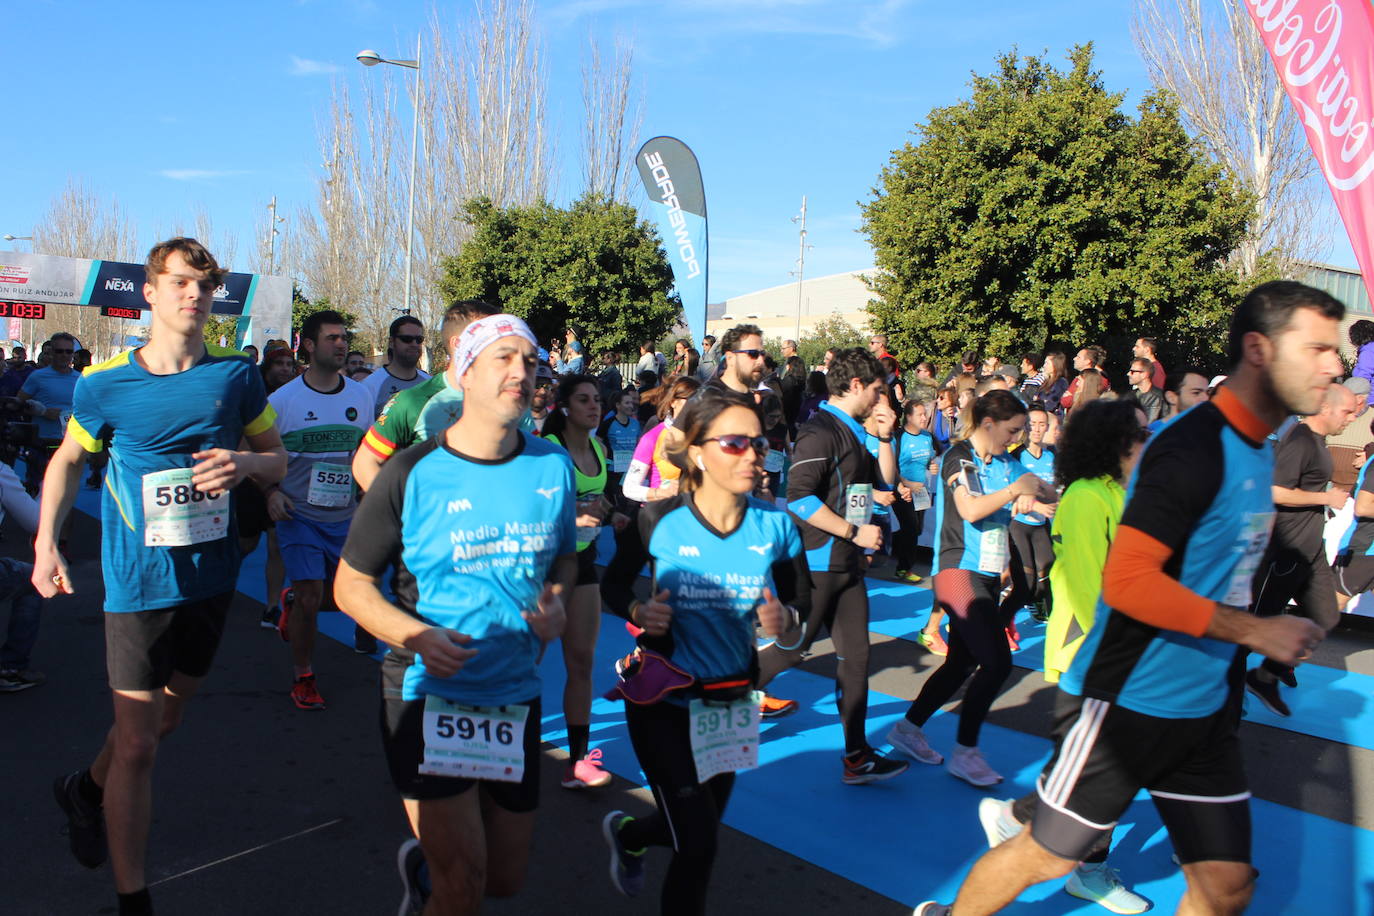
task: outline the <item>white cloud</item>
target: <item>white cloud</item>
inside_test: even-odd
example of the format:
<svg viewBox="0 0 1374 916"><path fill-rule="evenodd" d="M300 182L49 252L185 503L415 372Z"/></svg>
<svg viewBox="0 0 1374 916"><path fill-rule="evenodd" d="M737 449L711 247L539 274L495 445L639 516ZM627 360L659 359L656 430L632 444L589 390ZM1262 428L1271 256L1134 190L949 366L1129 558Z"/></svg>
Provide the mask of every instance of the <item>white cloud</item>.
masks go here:
<svg viewBox="0 0 1374 916"><path fill-rule="evenodd" d="M327 75L339 72L341 68L337 65L329 62L306 59L291 55L291 66L288 72L293 76L306 76Z"/></svg>
<svg viewBox="0 0 1374 916"><path fill-rule="evenodd" d="M736 0L680 0L669 6L654 5L659 11L685 21L677 31L701 38L720 33L775 35L812 35L850 38L880 46L890 46L900 39L899 18L910 0L862 0L856 3L835 3L830 0L759 0L743 5ZM648 7L646 0L567 0L551 7L547 14L554 23L566 24L581 18L627 9Z"/></svg>
<svg viewBox="0 0 1374 916"><path fill-rule="evenodd" d="M194 181L249 174L247 170L217 170L195 169L165 169L158 172L162 177L177 181Z"/></svg>

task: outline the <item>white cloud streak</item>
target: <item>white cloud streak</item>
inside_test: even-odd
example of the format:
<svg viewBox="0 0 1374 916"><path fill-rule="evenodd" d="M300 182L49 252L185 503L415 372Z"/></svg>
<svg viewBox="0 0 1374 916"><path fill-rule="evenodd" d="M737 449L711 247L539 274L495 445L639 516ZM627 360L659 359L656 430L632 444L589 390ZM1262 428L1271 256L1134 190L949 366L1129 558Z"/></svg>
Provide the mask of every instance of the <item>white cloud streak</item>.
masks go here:
<svg viewBox="0 0 1374 916"><path fill-rule="evenodd" d="M248 170L218 170L196 169L164 169L157 173L165 178L176 181L189 181L206 180L248 174Z"/></svg>
<svg viewBox="0 0 1374 916"><path fill-rule="evenodd" d="M341 68L337 65L332 63L301 58L291 55L291 65L288 71L290 75L303 77L333 74L339 72Z"/></svg>
<svg viewBox="0 0 1374 916"><path fill-rule="evenodd" d="M828 0L763 0L743 5L734 0L680 0L670 6L654 5L658 10L685 22L682 32L701 37L726 33L764 35L812 35L850 38L881 47L891 46L900 40L899 17L911 0L868 0L856 3L835 3ZM648 0L568 0L552 7L547 13L551 21L562 24L605 13L650 7Z"/></svg>

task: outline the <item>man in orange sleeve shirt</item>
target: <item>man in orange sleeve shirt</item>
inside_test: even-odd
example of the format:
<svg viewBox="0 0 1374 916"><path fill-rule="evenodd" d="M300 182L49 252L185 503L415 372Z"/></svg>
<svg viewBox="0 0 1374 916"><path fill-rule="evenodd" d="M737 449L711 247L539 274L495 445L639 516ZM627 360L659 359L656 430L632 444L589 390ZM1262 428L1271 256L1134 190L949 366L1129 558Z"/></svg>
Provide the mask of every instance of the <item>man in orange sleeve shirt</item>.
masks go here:
<svg viewBox="0 0 1374 916"><path fill-rule="evenodd" d="M1032 884L1064 876L1120 817L1140 789L1149 790L1189 882L1179 912L1241 913L1253 892L1248 791L1236 734L1240 695L1238 653L1247 649L1286 665L1306 660L1325 633L1310 620L1292 616L1257 618L1248 612L1252 582L1268 544L1275 512L1270 489L1274 460L1267 436L1288 414L1315 415L1332 380L1343 371L1337 353L1342 304L1327 294L1299 283L1278 280L1255 288L1238 306L1227 337L1231 374L1217 396L1170 423L1145 447L1105 570L1097 622L1061 683L1055 711L1055 753L1037 781L1039 803L1031 827L989 851L975 864L952 906L929 901L916 908L915 916L973 916L997 912Z"/></svg>

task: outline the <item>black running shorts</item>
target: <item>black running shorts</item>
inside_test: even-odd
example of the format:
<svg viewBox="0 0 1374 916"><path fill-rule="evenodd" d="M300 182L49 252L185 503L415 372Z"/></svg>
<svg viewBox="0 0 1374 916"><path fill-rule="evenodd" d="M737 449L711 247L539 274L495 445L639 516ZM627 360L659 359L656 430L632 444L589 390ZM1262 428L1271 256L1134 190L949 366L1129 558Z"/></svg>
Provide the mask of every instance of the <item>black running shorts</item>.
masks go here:
<svg viewBox="0 0 1374 916"><path fill-rule="evenodd" d="M266 496L252 480L246 479L233 489L236 517L237 533L240 538L256 539L262 534L274 528L275 524L269 514Z"/></svg>
<svg viewBox="0 0 1374 916"><path fill-rule="evenodd" d="M1374 588L1374 556L1345 554L1337 557L1333 569L1336 591L1348 597L1354 597Z"/></svg>
<svg viewBox="0 0 1374 916"><path fill-rule="evenodd" d="M1141 714L1101 700L1074 696L1061 691L1055 704L1055 752L1036 783L1040 803L1032 823L1032 835L1039 844L1059 857L1080 862L1105 833L1109 833L1141 787L1148 790L1183 864L1204 861L1250 862L1251 828L1247 785L1235 731L1237 715L1231 703L1210 716L1192 719L1166 719Z"/></svg>
<svg viewBox="0 0 1374 916"><path fill-rule="evenodd" d="M114 690L156 691L167 685L174 671L195 678L204 677L209 671L222 636L229 607L233 599L232 591L214 597L157 610L105 614L106 656L109 685Z"/></svg>
<svg viewBox="0 0 1374 916"><path fill-rule="evenodd" d="M599 579L596 566L597 549L594 543L592 546L577 552L577 571L576 586L593 585L599 585Z"/></svg>
<svg viewBox="0 0 1374 916"><path fill-rule="evenodd" d="M515 813L532 812L538 808L541 749L541 705L538 696L523 704L530 707L523 741L525 764L523 779L520 783L478 780L419 773L424 754L423 726L424 700L402 700L401 689L405 672L410 663L405 653L393 652L386 656L381 667L381 727L383 744L393 783L403 798L425 801L455 797L480 784L481 791L502 809Z"/></svg>

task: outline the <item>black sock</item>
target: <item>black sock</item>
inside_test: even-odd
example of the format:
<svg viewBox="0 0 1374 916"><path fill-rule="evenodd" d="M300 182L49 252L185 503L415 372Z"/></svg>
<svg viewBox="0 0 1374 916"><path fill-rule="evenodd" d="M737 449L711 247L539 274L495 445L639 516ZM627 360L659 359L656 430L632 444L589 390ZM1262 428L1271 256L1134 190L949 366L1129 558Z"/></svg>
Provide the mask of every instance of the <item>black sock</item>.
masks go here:
<svg viewBox="0 0 1374 916"><path fill-rule="evenodd" d="M138 891L130 893L117 893L119 916L155 916L149 892L146 887Z"/></svg>
<svg viewBox="0 0 1374 916"><path fill-rule="evenodd" d="M78 792L83 800L92 805L99 806L103 804L103 788L94 782L90 770L83 770L78 783Z"/></svg>
<svg viewBox="0 0 1374 916"><path fill-rule="evenodd" d="M570 758L574 762L585 757L588 749L590 729L589 725L568 725L569 750Z"/></svg>

